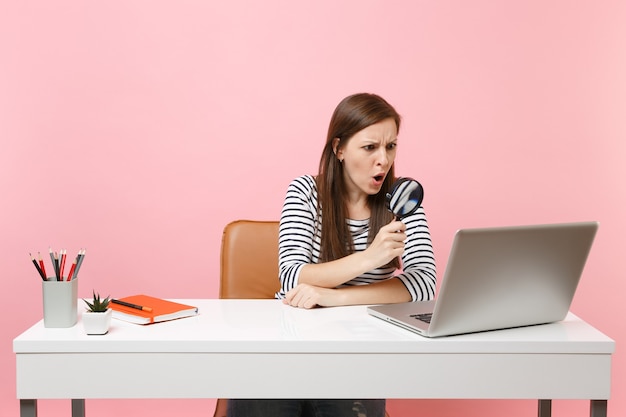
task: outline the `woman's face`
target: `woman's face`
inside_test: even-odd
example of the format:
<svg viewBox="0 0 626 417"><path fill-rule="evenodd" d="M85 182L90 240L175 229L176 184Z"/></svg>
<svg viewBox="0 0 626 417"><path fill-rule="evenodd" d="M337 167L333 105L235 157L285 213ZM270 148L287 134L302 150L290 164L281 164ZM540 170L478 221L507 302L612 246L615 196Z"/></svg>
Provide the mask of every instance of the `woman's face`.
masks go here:
<svg viewBox="0 0 626 417"><path fill-rule="evenodd" d="M344 179L349 193L355 198L360 194L374 195L380 191L384 180L395 160L397 141L397 129L394 119L389 118L367 127L353 135L342 148L336 148L340 139L335 139L335 152L339 160L343 161L344 173Z"/></svg>

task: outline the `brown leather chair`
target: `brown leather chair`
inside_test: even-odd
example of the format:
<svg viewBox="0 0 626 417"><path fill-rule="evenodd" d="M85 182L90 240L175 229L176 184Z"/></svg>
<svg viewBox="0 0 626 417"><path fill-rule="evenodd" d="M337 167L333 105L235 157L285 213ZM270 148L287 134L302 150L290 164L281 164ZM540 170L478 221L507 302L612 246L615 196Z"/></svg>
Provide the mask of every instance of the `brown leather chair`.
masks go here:
<svg viewBox="0 0 626 417"><path fill-rule="evenodd" d="M220 262L220 281L219 298L226 299L257 299L274 298L276 292L280 286L278 275L278 221L263 221L237 220L226 225L223 232ZM218 399L213 417L226 417L227 399Z"/></svg>
<svg viewBox="0 0 626 417"><path fill-rule="evenodd" d="M220 266L220 284L219 297L225 299L256 299L273 298L280 287L278 268L278 221L261 221L239 220L230 223L224 228L222 240Z"/></svg>
<svg viewBox="0 0 626 417"><path fill-rule="evenodd" d="M279 221L265 221L237 220L226 225L223 232L220 261L220 281L219 298L226 299L258 299L273 298L280 287L278 267L278 241ZM218 399L213 417L226 417L227 399Z"/></svg>

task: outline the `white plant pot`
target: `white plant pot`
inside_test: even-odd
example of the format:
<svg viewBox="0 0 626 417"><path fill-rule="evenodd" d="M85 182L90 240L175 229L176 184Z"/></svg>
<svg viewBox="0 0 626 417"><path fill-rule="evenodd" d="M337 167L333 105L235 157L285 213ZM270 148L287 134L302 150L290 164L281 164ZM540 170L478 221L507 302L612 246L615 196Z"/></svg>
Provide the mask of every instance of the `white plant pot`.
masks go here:
<svg viewBox="0 0 626 417"><path fill-rule="evenodd" d="M112 314L112 310L110 308L105 312L98 312L84 311L82 315L82 323L86 334L91 335L103 335L107 333L110 327Z"/></svg>

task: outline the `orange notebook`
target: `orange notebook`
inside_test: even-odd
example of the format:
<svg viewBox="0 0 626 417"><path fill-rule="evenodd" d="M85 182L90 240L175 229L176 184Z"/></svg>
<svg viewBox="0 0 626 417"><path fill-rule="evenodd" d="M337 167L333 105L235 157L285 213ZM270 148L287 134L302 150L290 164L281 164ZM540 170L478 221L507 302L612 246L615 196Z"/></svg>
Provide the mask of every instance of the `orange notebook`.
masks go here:
<svg viewBox="0 0 626 417"><path fill-rule="evenodd" d="M145 311L140 309L114 303L110 303L109 306L113 311L113 318L139 324L150 324L197 315L199 311L197 307L145 295L134 295L118 299L123 302L132 304L136 306L148 307L152 311Z"/></svg>

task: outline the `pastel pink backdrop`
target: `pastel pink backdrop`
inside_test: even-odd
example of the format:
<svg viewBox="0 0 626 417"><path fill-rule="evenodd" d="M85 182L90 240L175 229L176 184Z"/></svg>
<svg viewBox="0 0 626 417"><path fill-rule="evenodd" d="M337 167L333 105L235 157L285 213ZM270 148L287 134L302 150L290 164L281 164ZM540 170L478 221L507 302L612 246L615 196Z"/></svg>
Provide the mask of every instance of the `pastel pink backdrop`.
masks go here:
<svg viewBox="0 0 626 417"><path fill-rule="evenodd" d="M277 219L288 181L303 173L315 173L329 117L340 99L359 90L380 93L404 115L396 172L421 179L426 189L426 202L441 278L454 231L461 227L596 220L602 224L572 308L574 312L616 340L609 416L626 415L626 358L619 347L625 341L624 267L626 119L626 3L619 1L382 1L364 0L299 2L272 0L262 2L148 1L31 1L4 1L0 7L0 249L4 284L0 296L0 369L0 416L18 416L12 339L42 317L40 282L27 253L65 248L72 254L84 246L88 251L81 274L79 296L88 297L93 289L116 297L141 292L172 298L217 297L220 241L223 225L238 218ZM535 401L390 400L388 407L393 416L533 416ZM209 416L213 400L87 401L88 415ZM555 416L586 416L589 408L586 401L554 401ZM40 401L41 416L69 415L68 401ZM287 369L269 377L293 380L302 377ZM86 379L98 370L85 370Z"/></svg>

